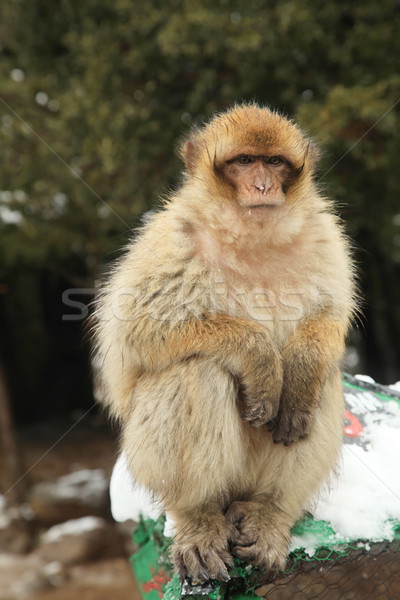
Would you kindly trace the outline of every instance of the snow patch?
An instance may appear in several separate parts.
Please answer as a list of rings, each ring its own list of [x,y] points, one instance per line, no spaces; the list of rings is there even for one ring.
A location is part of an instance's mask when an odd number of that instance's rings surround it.
[[[97,502],[100,495],[104,492],[107,487],[108,483],[103,470],[99,469],[83,469],[59,478],[53,482],[52,494],[59,499],[68,500],[73,500],[78,498],[84,503],[88,503]]]
[[[342,466],[339,479],[335,482],[328,497],[320,498],[315,507],[314,516],[317,520],[329,521],[336,532],[337,541],[349,541],[362,538],[374,541],[393,540],[393,532],[391,520],[400,520],[400,409],[398,413],[392,424],[377,422],[372,422],[366,427],[363,439],[365,446],[345,444],[342,450]]]
[[[375,383],[375,380],[369,376],[367,375],[360,374],[356,374],[354,377],[359,380],[362,381],[373,384]]]
[[[19,210],[15,210],[11,209],[7,206],[3,205],[2,207],[0,204],[0,221],[7,224],[19,224],[23,219],[23,215]]]
[[[42,535],[42,543],[52,543],[58,541],[66,536],[71,536],[78,535],[104,527],[104,519],[98,517],[89,516],[76,519],[70,520],[52,527]]]
[[[154,502],[149,492],[134,481],[129,471],[127,463],[126,456],[122,453],[118,458],[113,470],[110,482],[111,511],[114,519],[119,522],[130,520],[139,521],[141,515],[151,518],[155,520],[161,515],[162,511],[160,507]]]
[[[363,424],[361,436],[352,443],[344,443],[342,450],[339,476],[332,482],[329,490],[324,486],[314,501],[313,515],[315,519],[330,523],[335,533],[323,540],[311,532],[300,536],[293,536],[292,549],[302,547],[312,556],[317,548],[327,541],[331,544],[364,540],[376,542],[384,540],[392,540],[394,536],[393,527],[394,522],[400,522],[400,407],[396,401],[382,401],[370,391],[364,390],[361,396],[351,392],[346,392],[346,403],[349,410],[361,420]],[[155,519],[161,514],[161,510],[154,502],[150,494],[136,483],[129,472],[126,459],[122,453],[117,462],[111,480],[110,489],[112,513],[117,522],[132,519],[137,521],[141,515]],[[165,534],[173,534],[173,524],[168,521]],[[374,382],[370,377],[358,375],[359,380]],[[389,387],[400,390],[400,382]],[[363,547],[369,548],[368,542],[362,542]]]
[[[397,382],[393,384],[388,386],[389,388],[400,392],[400,381]]]

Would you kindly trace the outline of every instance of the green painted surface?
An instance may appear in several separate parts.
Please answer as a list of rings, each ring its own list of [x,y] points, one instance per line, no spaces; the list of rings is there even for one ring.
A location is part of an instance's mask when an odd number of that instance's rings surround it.
[[[259,598],[252,593],[254,586],[254,577],[258,572],[235,558],[235,567],[230,571],[231,581],[227,586],[218,582],[212,582],[210,591],[197,594],[181,594],[181,584],[177,576],[168,583],[168,575],[172,570],[168,560],[168,550],[169,542],[160,533],[164,526],[164,518],[157,522],[146,520],[141,523],[134,537],[135,541],[142,540],[144,543],[131,559],[132,565],[141,590],[143,600],[157,600],[161,598],[165,600],[203,600],[207,599],[216,600],[246,600]],[[334,537],[334,531],[328,522],[320,521],[314,521],[311,517],[307,517],[297,523],[292,530],[293,535],[310,535],[321,544],[311,558],[303,548],[299,548],[290,554],[288,565],[285,573],[290,574],[300,569],[302,564],[313,562],[327,563],[335,561],[339,558],[345,557],[351,552],[360,548],[359,542],[339,544]],[[400,539],[400,524],[395,524],[395,539]]]
[[[159,553],[152,540],[149,540],[135,554],[130,560],[142,595],[147,600],[159,600],[160,598],[159,590],[157,590],[157,580],[154,584],[155,588],[151,590],[152,581],[156,572]]]
[[[163,517],[156,521],[149,519],[142,519],[133,535],[134,544],[139,547],[136,553],[132,556],[130,560],[143,598],[147,600],[158,600],[164,597],[164,593],[166,586],[170,579],[171,567],[168,558],[168,550],[170,541],[163,536],[163,532],[165,523],[165,518]]]

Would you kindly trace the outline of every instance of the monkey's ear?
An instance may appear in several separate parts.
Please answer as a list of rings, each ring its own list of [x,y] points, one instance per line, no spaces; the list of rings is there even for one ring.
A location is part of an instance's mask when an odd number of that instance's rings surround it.
[[[195,167],[196,159],[196,146],[193,141],[189,139],[184,142],[181,146],[180,151],[180,155],[184,162],[186,170],[189,172],[193,172]]]
[[[309,139],[307,145],[305,159],[306,157],[307,162],[311,163],[311,165],[315,165],[317,163],[321,156],[321,152],[318,146],[313,140]]]

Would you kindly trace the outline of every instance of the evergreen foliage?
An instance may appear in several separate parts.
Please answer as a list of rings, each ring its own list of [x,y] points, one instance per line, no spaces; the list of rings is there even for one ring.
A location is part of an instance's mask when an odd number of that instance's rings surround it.
[[[351,235],[363,250],[357,252],[367,304],[366,315],[368,336],[362,350],[367,371],[387,383],[399,377],[398,362],[400,351],[400,287],[395,285],[400,275],[400,185],[398,161],[400,154],[400,77],[397,64],[400,53],[400,3],[394,0],[347,2],[247,0],[150,0],[144,3],[127,0],[87,0],[83,2],[40,0],[13,0],[0,5],[0,145],[0,275],[9,291],[1,297],[0,320],[7,321],[1,342],[20,407],[30,405],[47,384],[51,353],[65,357],[65,344],[82,375],[78,326],[61,322],[61,291],[70,286],[91,288],[103,265],[113,259],[138,223],[140,214],[159,204],[161,196],[179,181],[180,161],[171,149],[192,123],[199,122],[236,101],[255,100],[291,114],[322,143],[325,155],[320,170],[322,186],[336,198]],[[72,402],[81,407],[86,390]],[[71,409],[71,400],[66,396],[63,407]]]

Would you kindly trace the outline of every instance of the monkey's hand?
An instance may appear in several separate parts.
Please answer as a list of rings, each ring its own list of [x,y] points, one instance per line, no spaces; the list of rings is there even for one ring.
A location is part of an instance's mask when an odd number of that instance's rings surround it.
[[[283,443],[286,447],[304,438],[310,433],[316,409],[319,403],[322,389],[322,383],[320,378],[323,373],[322,365],[318,366],[314,363],[313,368],[307,368],[307,364],[292,355],[289,361],[287,353],[284,357],[284,372],[282,392],[277,416],[267,424],[267,428],[271,431],[274,443]]]
[[[244,420],[254,427],[258,427],[264,425],[272,420],[277,416],[282,388],[283,374],[281,360],[277,352],[271,351],[266,359],[258,364],[250,365],[243,375],[239,389],[239,399],[241,415]]]
[[[310,408],[304,409],[297,407],[293,398],[282,397],[278,414],[276,418],[272,420],[266,425],[270,432],[271,430],[274,443],[282,443],[286,446],[290,446],[293,443],[306,437],[310,433],[315,414],[315,410]]]
[[[317,408],[321,399],[322,390],[327,377],[332,368],[337,368],[337,363],[343,351],[343,342],[344,336],[340,328],[340,324],[326,316],[320,315],[319,317],[302,323],[283,351],[283,367],[284,375],[281,399],[277,419],[272,419],[267,428],[273,432],[272,436],[275,443],[281,442],[288,446],[295,442],[304,438],[310,433]]]

